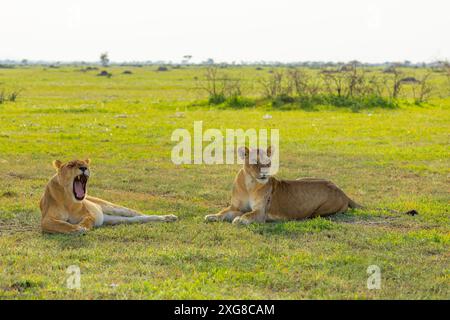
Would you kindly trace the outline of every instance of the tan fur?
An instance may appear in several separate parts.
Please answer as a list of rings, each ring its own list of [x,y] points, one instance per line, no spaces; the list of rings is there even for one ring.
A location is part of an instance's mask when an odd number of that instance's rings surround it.
[[[206,221],[231,221],[236,224],[247,224],[257,222],[295,220],[329,215],[346,211],[349,207],[354,208],[359,206],[353,201],[338,187],[333,183],[324,179],[309,178],[294,180],[279,180],[268,175],[267,170],[270,166],[270,162],[266,164],[261,163],[260,158],[261,151],[257,150],[257,161],[254,165],[249,162],[250,151],[245,147],[245,162],[242,169],[238,173],[234,181],[230,206],[217,213],[205,217]],[[270,146],[265,154],[270,158],[271,152]]]
[[[53,164],[57,172],[48,183],[40,202],[40,209],[42,214],[41,223],[42,231],[50,233],[82,233],[95,227],[106,225],[112,225],[126,223],[142,223],[154,221],[159,221],[168,222],[177,220],[177,217],[173,215],[159,216],[154,215],[150,216],[144,215],[134,210],[119,206],[101,199],[88,196],[86,191],[83,200],[77,200],[74,195],[74,190],[73,183],[77,176],[85,175],[88,179],[90,172],[89,165],[91,160],[77,160],[64,164],[57,159]],[[80,170],[85,167],[85,171]]]

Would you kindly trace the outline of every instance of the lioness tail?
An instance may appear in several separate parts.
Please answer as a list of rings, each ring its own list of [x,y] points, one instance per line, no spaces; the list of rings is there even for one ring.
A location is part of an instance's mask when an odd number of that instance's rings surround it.
[[[404,212],[402,212],[395,210],[387,208],[371,208],[378,211],[388,211],[395,214],[405,214],[413,216],[418,214],[418,211],[414,210],[415,209]],[[349,197],[349,204],[348,206],[353,209],[361,208],[365,208],[365,207],[357,203],[351,199]],[[367,209],[369,209],[368,207]]]
[[[349,197],[349,202],[348,206],[353,209],[362,208],[363,208],[363,206],[357,203],[351,199]]]

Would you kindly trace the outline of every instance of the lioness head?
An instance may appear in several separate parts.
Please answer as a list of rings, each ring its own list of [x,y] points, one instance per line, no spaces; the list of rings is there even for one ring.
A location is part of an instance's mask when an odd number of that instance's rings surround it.
[[[70,197],[70,195],[74,197],[75,202],[79,202],[83,200],[86,196],[87,192],[87,182],[89,178],[90,174],[89,165],[91,160],[87,159],[88,160],[75,160],[64,164],[58,160],[53,161],[53,165],[57,171],[57,178],[58,182],[64,189],[65,194]]]
[[[272,148],[271,146],[266,149],[268,150],[258,149],[253,149],[249,150],[247,147],[243,147],[239,148],[238,152],[240,157],[245,160],[243,165],[245,172],[255,179],[260,183],[265,184],[269,179],[271,175],[270,168],[271,170],[271,162]]]

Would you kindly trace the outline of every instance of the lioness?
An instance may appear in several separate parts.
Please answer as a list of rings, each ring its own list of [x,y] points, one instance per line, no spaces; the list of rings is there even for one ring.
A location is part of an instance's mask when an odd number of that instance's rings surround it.
[[[82,233],[94,227],[105,225],[113,225],[127,223],[144,223],[154,221],[160,221],[167,222],[176,221],[177,217],[173,215],[158,216],[156,215],[147,216],[136,211],[96,198],[87,195],[87,183],[90,176],[90,168],[89,170],[90,159],[86,160],[77,160],[71,161],[65,164],[58,160],[54,161],[53,165],[57,172],[48,183],[43,196],[40,202],[40,209],[42,214],[41,225],[43,231],[50,233]]]
[[[239,149],[239,156],[245,160],[242,168],[238,173],[234,181],[231,200],[231,205],[218,213],[205,216],[206,222],[219,221],[231,221],[235,224],[248,224],[254,222],[259,222],[300,219],[321,216],[325,216],[346,211],[349,207],[354,208],[360,207],[332,182],[326,180],[313,178],[307,178],[296,180],[278,180],[270,175],[271,158],[272,150],[270,146],[265,153],[260,149],[249,151],[247,147]],[[251,156],[254,161],[250,162]]]

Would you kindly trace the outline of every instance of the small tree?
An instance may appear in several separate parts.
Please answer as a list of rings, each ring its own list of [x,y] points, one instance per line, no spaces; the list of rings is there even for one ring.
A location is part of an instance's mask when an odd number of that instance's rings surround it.
[[[346,80],[344,72],[331,70],[323,70],[322,73],[323,80],[326,88],[329,94],[333,95],[334,94],[339,97],[343,96],[345,93],[345,88]]]
[[[207,92],[209,96],[209,102],[213,104],[219,104],[223,102],[228,98],[235,98],[241,96],[241,85],[239,79],[230,79],[227,75],[220,73],[217,66],[213,66],[206,68],[206,69],[204,82],[203,80],[198,87],[203,90]]]
[[[352,64],[347,66],[347,68],[343,71],[345,75],[345,78],[347,86],[347,97],[355,97],[360,96],[358,97],[364,96],[367,92],[366,79],[365,75],[365,71],[362,67],[358,68],[358,62],[353,62]]]
[[[393,99],[397,99],[398,98],[401,91],[402,86],[403,72],[398,69],[396,65],[393,65],[388,68],[388,72],[386,73],[391,74],[391,75],[386,82],[386,86],[391,98]]]
[[[278,70],[272,70],[269,77],[259,79],[259,82],[262,87],[265,97],[270,98],[274,98],[285,95],[290,95],[295,84],[291,79],[287,78],[285,72]]]
[[[413,93],[416,105],[426,101],[429,97],[433,89],[429,81],[432,74],[432,73],[433,72],[429,71],[421,77],[418,83],[418,84],[413,86]],[[417,86],[417,91],[416,89]]]
[[[290,88],[300,97],[310,96],[311,97],[316,96],[319,92],[321,87],[320,83],[320,79],[317,77],[313,77],[302,70],[297,69],[293,69],[288,71],[288,76],[290,84],[288,87]]]
[[[100,60],[103,67],[107,67],[108,66],[110,61],[108,55],[108,54],[109,53],[105,52],[100,55]]]

